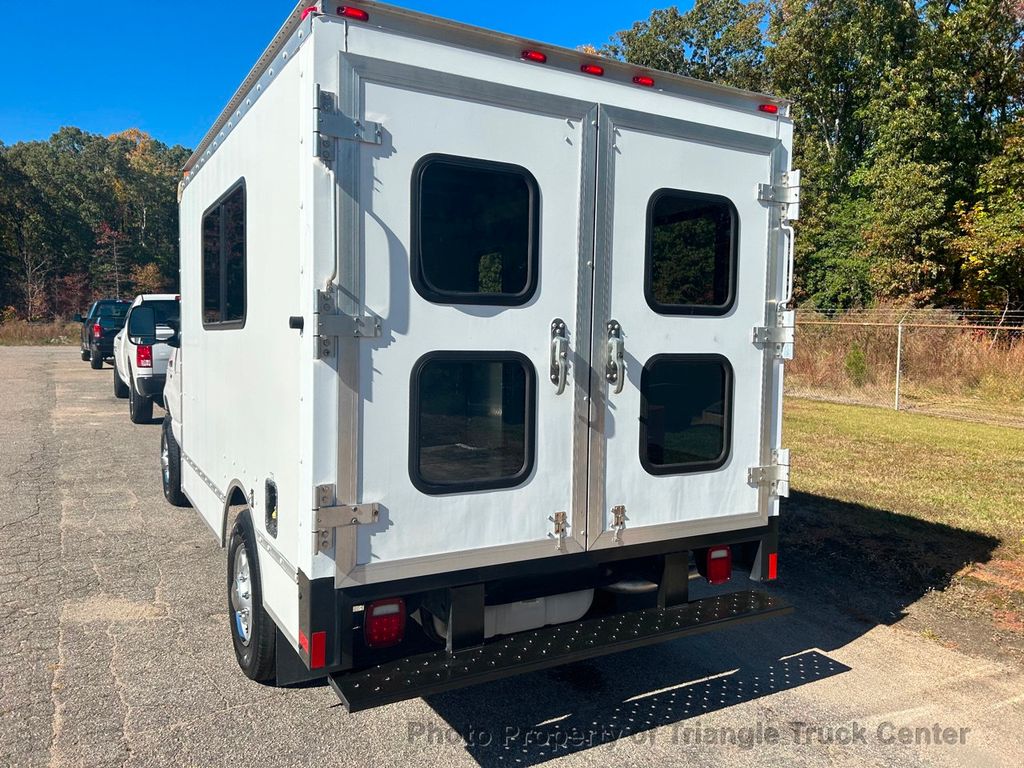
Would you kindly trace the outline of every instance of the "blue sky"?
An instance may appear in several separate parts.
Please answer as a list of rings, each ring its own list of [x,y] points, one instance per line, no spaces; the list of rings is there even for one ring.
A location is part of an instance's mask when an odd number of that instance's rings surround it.
[[[170,144],[196,145],[292,8],[292,0],[252,0],[240,3],[181,0],[159,3],[121,3],[99,0],[61,4],[57,13],[47,4],[5,0],[0,5],[0,29],[4,29],[4,70],[0,77],[0,141],[7,143],[46,138],[63,125],[75,125],[88,131],[107,134],[135,126]],[[401,0],[398,4],[424,12],[568,47],[589,43],[602,44],[615,32],[650,14],[651,8],[671,5],[670,0],[625,0],[482,2],[478,0]]]

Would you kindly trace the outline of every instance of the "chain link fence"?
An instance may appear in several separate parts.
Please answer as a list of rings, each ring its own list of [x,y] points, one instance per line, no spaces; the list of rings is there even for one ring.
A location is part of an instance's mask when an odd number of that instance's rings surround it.
[[[816,309],[798,310],[795,358],[787,367],[787,395],[838,402],[877,406],[1024,428],[1024,311],[923,309],[905,310],[883,308],[840,312]]]

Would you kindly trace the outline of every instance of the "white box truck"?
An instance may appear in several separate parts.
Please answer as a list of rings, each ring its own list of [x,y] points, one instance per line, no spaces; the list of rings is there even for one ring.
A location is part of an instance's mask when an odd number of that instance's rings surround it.
[[[181,327],[167,385],[162,457],[167,498],[194,506],[227,551],[229,618],[239,664],[251,679],[284,683],[326,676],[350,710],[362,709],[786,612],[789,606],[752,583],[776,578],[778,497],[787,493],[789,456],[780,446],[783,362],[791,353],[792,220],[798,214],[799,178],[790,168],[792,129],[787,102],[458,24],[370,1],[353,6],[304,4],[296,8],[188,162],[180,189]],[[734,573],[745,582],[737,592],[720,586]]]

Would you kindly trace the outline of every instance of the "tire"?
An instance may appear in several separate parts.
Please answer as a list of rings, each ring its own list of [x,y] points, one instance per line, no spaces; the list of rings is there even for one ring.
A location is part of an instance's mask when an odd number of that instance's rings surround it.
[[[169,414],[164,418],[161,439],[161,476],[164,495],[167,501],[175,507],[190,507],[190,503],[182,491],[180,466],[181,458],[180,449],[174,437],[171,425],[171,418]]]
[[[91,355],[89,351],[87,350],[81,350],[81,357],[82,361],[90,361]]]
[[[129,393],[129,413],[131,422],[137,424],[146,424],[152,422],[153,402],[151,398],[138,394],[134,381],[128,385]]]
[[[236,658],[241,669],[248,678],[261,683],[272,683],[276,674],[275,648],[276,628],[272,620],[263,608],[261,583],[255,536],[250,512],[247,508],[237,518],[232,530],[228,549],[227,566],[228,616]]]
[[[119,399],[124,399],[129,397],[129,387],[121,380],[115,363],[113,367],[113,392],[115,397]]]
[[[103,366],[103,358],[98,351],[91,351],[89,359],[91,368],[94,370],[100,370]]]

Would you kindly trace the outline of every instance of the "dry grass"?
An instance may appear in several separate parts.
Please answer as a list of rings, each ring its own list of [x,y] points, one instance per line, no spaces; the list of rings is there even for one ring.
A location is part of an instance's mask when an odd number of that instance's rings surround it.
[[[994,341],[991,332],[952,327],[934,328],[908,326],[904,330],[902,357],[901,407],[1010,424],[1024,424],[1024,336],[1005,331]],[[888,405],[894,404],[898,333],[894,314],[893,325],[871,326],[815,324],[812,316],[804,316],[799,328],[794,360],[787,367],[787,392],[807,397],[853,403]],[[856,315],[837,320],[857,322]]]
[[[80,324],[58,321],[47,323],[32,323],[22,320],[11,320],[0,324],[0,346],[77,345],[80,339]]]

